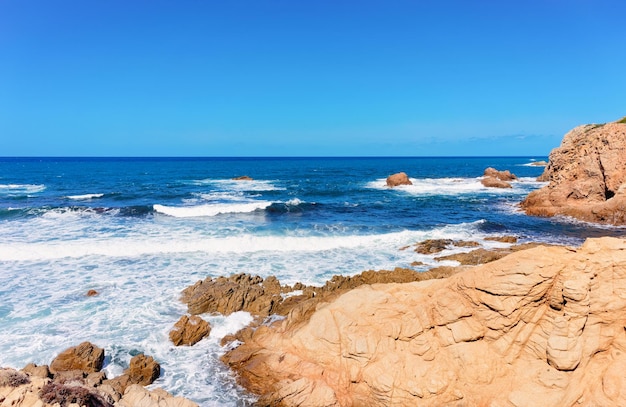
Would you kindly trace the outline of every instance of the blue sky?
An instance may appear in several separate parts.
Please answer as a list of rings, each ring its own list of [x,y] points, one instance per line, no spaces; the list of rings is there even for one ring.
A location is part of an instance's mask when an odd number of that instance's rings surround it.
[[[176,156],[509,155],[547,155],[569,129],[581,123],[614,121],[626,114],[626,1],[543,0],[539,1],[383,1],[233,0],[226,1],[0,0],[0,156]]]

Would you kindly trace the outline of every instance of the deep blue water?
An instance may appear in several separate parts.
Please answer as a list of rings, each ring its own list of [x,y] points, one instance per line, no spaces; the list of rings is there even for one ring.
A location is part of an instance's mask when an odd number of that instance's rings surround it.
[[[120,374],[134,351],[149,353],[162,363],[164,374],[156,384],[175,394],[189,397],[203,405],[244,405],[253,399],[235,385],[232,377],[219,361],[219,338],[249,321],[248,315],[206,316],[214,327],[212,336],[192,348],[173,348],[166,337],[169,329],[186,309],[178,302],[179,291],[203,277],[245,272],[266,276],[273,274],[286,284],[298,281],[320,284],[334,274],[354,274],[367,269],[407,267],[415,260],[426,263],[419,271],[438,263],[434,258],[398,248],[428,238],[474,239],[486,246],[485,236],[514,234],[522,241],[535,240],[576,245],[591,236],[622,234],[623,229],[592,226],[564,218],[530,218],[519,211],[518,204],[529,192],[543,185],[534,181],[544,168],[528,164],[547,157],[463,158],[0,158],[0,327],[0,366],[21,367],[29,362],[46,363],[60,350],[88,339],[106,348],[108,375]],[[480,183],[480,175],[489,167],[508,169],[519,177],[511,189],[485,189]],[[415,185],[390,189],[385,186],[385,177],[400,170],[408,173]],[[83,295],[90,288],[102,293],[91,299]],[[235,181],[231,178],[246,175],[253,181]]]

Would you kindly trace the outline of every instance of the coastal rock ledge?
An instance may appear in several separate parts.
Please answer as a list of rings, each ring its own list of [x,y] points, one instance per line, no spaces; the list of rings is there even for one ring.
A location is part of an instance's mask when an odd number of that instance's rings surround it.
[[[488,264],[472,267],[444,279],[398,284],[377,284],[358,287],[329,302],[319,304],[315,312],[307,316],[294,308],[284,320],[256,328],[243,344],[227,353],[223,360],[238,372],[240,383],[261,397],[259,404],[277,406],[575,406],[626,406],[626,240],[611,238],[588,239],[579,249],[541,246],[520,251]]]
[[[586,125],[577,127],[565,135],[560,146],[550,153],[549,162],[539,181],[549,181],[549,185],[530,193],[521,205],[527,214],[541,216],[567,215],[584,221],[606,224],[619,225],[626,225],[626,124],[623,120],[619,122],[600,125]]]

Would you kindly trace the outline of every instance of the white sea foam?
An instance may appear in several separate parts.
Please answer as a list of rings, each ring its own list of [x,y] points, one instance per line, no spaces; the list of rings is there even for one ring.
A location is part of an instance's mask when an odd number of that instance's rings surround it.
[[[239,191],[274,191],[285,190],[285,188],[276,186],[275,181],[267,180],[243,180],[221,179],[205,179],[201,180],[195,180],[190,183],[193,185],[209,185],[218,188],[222,190]]]
[[[46,186],[42,184],[0,184],[0,194],[7,195],[17,195],[32,194],[36,193],[41,192],[46,189]]]
[[[222,203],[208,204],[193,206],[168,206],[157,204],[153,205],[154,211],[178,218],[201,217],[209,217],[222,214],[237,213],[246,213],[253,212],[260,209],[264,209],[271,205],[272,203],[268,201],[252,201],[254,202],[236,203]]]
[[[414,185],[403,185],[392,188],[412,195],[418,196],[454,195],[473,194],[481,193],[500,194],[516,193],[520,194],[528,192],[528,188],[535,188],[544,184],[538,182],[533,178],[521,178],[510,182],[512,188],[492,188],[486,187],[481,183],[482,177],[474,178],[409,178]],[[391,190],[386,184],[386,179],[379,179],[367,183],[367,188],[382,190]]]
[[[93,193],[91,194],[75,195],[67,196],[68,199],[75,200],[89,200],[103,197],[105,195],[101,193]]]
[[[285,202],[286,205],[292,206],[296,206],[300,205],[305,202],[297,198],[293,198]]]
[[[283,284],[303,283],[321,285],[334,274],[352,275],[367,269],[387,269],[407,265],[416,260],[436,265],[434,258],[398,248],[429,238],[480,239],[480,222],[452,225],[430,230],[368,235],[326,235],[265,236],[243,232],[233,236],[212,236],[184,222],[168,223],[134,222],[112,236],[92,232],[94,227],[105,228],[115,227],[115,217],[86,217],[74,221],[48,222],[39,218],[18,224],[32,230],[0,245],[0,264],[3,270],[0,274],[0,310],[4,331],[0,338],[0,366],[21,367],[30,362],[49,364],[55,354],[86,339],[104,347],[107,356],[105,370],[109,376],[119,375],[128,365],[132,354],[143,351],[161,362],[163,374],[154,385],[178,395],[188,397],[204,406],[234,406],[255,399],[237,387],[234,377],[218,359],[224,350],[218,344],[222,337],[239,329],[252,320],[248,313],[236,313],[229,316],[203,315],[213,326],[211,335],[192,347],[174,347],[168,339],[169,330],[187,309],[179,300],[181,290],[201,279],[245,271],[263,276],[276,275]],[[31,232],[50,236],[53,229],[58,239],[34,241]],[[96,289],[100,294],[92,298],[84,296],[88,289]],[[3,230],[2,234],[13,235],[12,230]]]

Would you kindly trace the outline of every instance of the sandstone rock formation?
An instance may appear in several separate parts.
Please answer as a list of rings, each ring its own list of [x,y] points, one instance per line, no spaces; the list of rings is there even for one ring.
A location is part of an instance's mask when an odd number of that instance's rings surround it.
[[[550,153],[549,163],[539,180],[549,181],[549,185],[530,193],[521,205],[527,214],[541,216],[567,215],[585,221],[617,225],[626,224],[626,151],[626,123],[611,123],[602,125],[586,125],[577,127],[565,135],[560,146]]]
[[[454,246],[459,247],[474,247],[479,245],[479,243],[474,241],[457,241],[450,239],[429,239],[418,243],[414,251],[421,254],[433,254],[438,253],[446,249],[450,248]]]
[[[211,329],[209,323],[195,315],[189,317],[184,314],[174,326],[168,335],[175,346],[186,345],[191,346],[210,334]]]
[[[250,181],[254,179],[246,175],[243,176],[240,176],[232,178],[232,180],[245,181]]]
[[[256,315],[268,315],[275,312],[276,306],[282,301],[280,284],[275,277],[269,277],[264,280],[260,277],[241,273],[229,277],[207,278],[183,290],[181,301],[187,304],[189,313],[193,315],[210,312],[215,312],[225,315],[238,311],[247,311]]]
[[[488,167],[484,172],[481,182],[484,186],[488,187],[503,188],[512,188],[511,184],[507,181],[512,181],[518,178],[508,170],[503,171],[499,171],[492,167]]]
[[[50,365],[50,371],[54,374],[65,371],[72,371],[77,370],[89,373],[99,371],[102,367],[104,359],[104,350],[88,342],[83,342],[77,346],[69,348],[57,356]]]
[[[256,316],[265,317],[273,314],[280,315],[287,315],[295,306],[306,302],[309,308],[313,307],[322,300],[326,300],[346,291],[365,284],[396,283],[419,281],[426,279],[446,277],[455,271],[443,269],[432,272],[418,272],[411,269],[397,268],[393,270],[383,270],[377,271],[369,270],[353,276],[334,276],[322,286],[306,286],[299,283],[292,286],[281,286],[279,281],[273,276],[265,278],[242,273],[228,277],[208,278],[197,282],[183,290],[181,298],[182,302],[187,304],[189,313],[193,314],[210,313],[218,313],[226,315],[239,311],[246,311]]]
[[[56,380],[46,377],[41,377],[10,369],[0,368],[0,406],[25,407],[71,407],[75,406],[106,407],[199,407],[196,403],[181,397],[175,397],[161,389],[150,391],[136,384],[128,387],[123,396],[112,397],[106,390],[106,386],[94,386],[81,379],[67,380]]]
[[[84,342],[63,352],[52,362],[51,367],[28,364],[22,371],[0,368],[0,407],[72,407],[77,406],[100,407],[128,407],[132,406],[153,407],[193,407],[198,405],[189,400],[173,396],[161,389],[149,391],[141,387],[150,384],[160,376],[160,366],[152,357],[141,354],[134,356],[131,360],[129,368],[122,375],[106,381],[106,374],[100,371],[104,357],[104,351],[91,343]]]
[[[403,185],[412,185],[412,183],[409,178],[407,174],[403,172],[399,172],[391,175],[387,177],[386,181],[386,185],[390,187],[393,187]]]
[[[227,353],[223,359],[239,373],[241,385],[262,396],[260,405],[289,406],[391,406],[626,406],[626,241],[614,238],[588,239],[580,249],[542,246],[516,252],[492,263],[468,268],[445,279],[402,284],[363,285],[327,303],[320,303],[313,312],[306,314],[295,307],[283,321],[249,330],[244,344]]]
[[[151,357],[143,354],[138,354],[131,359],[129,368],[126,369],[123,374],[112,379],[102,381],[102,384],[112,389],[115,393],[121,394],[125,394],[126,389],[133,384],[138,384],[144,386],[151,384],[160,376],[160,364]]]

